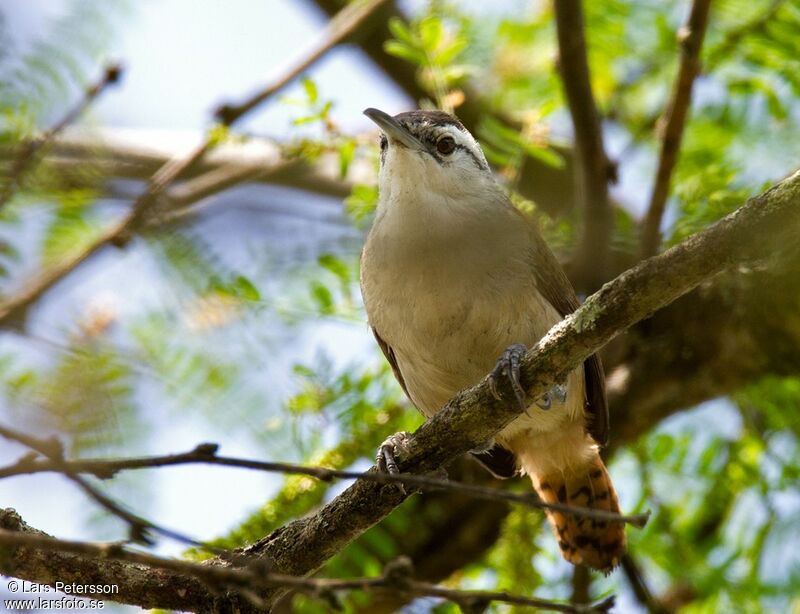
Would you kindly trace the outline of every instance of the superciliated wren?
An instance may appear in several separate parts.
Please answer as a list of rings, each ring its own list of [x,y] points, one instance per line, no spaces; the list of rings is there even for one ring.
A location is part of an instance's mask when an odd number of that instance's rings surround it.
[[[424,415],[430,417],[458,392],[476,383],[491,371],[492,378],[509,377],[525,412],[503,429],[485,449],[472,453],[497,476],[510,477],[519,472],[529,475],[535,490],[544,501],[618,512],[618,498],[598,449],[608,439],[608,417],[602,367],[598,356],[593,356],[541,399],[528,403],[518,381],[518,365],[522,354],[579,304],[573,288],[533,222],[517,210],[495,180],[478,143],[455,117],[440,111],[412,111],[392,117],[374,108],[364,113],[381,128],[380,196],[376,216],[363,250],[361,265],[361,287],[370,326],[405,393]],[[625,549],[624,525],[551,511],[547,514],[564,557],[572,563],[587,565],[607,572],[617,565]],[[402,443],[401,433],[381,445],[379,465],[394,471],[393,447]]]

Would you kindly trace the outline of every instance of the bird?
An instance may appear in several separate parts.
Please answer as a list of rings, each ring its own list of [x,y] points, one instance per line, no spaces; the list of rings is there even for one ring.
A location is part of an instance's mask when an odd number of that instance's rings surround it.
[[[477,141],[454,115],[434,110],[413,110],[393,116],[371,107],[363,113],[380,128],[379,196],[374,219],[362,249],[359,280],[369,326],[407,397],[427,418],[435,415],[455,394],[487,377],[494,396],[499,378],[508,378],[521,410],[520,415],[472,455],[498,478],[527,475],[542,501],[619,513],[619,500],[599,450],[608,442],[609,423],[603,369],[599,356],[593,355],[539,399],[528,400],[519,382],[519,366],[524,353],[580,304],[574,290],[533,220],[518,210],[497,181]],[[549,509],[545,511],[564,559],[609,573],[619,564],[627,546],[623,524]],[[408,433],[397,433],[381,444],[377,457],[379,469],[395,473]]]

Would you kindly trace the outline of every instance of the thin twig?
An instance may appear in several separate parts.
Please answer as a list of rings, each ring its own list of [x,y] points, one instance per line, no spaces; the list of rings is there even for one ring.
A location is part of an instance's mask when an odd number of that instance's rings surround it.
[[[708,72],[712,71],[725,59],[729,59],[732,52],[743,40],[756,33],[762,32],[767,24],[771,21],[787,0],[774,0],[764,13],[726,32],[722,41],[712,48],[707,50],[703,64],[703,69]],[[616,86],[610,106],[617,114],[623,99],[644,75],[650,74],[659,69],[661,63],[651,60],[638,67],[632,76]],[[649,114],[637,121],[631,132],[631,140],[620,155],[623,159],[631,149],[647,135],[651,135],[663,113],[657,112]],[[630,119],[623,116],[623,120]]]
[[[71,109],[55,124],[44,133],[24,143],[21,150],[16,157],[6,178],[0,196],[0,210],[4,207],[9,201],[18,187],[23,176],[31,167],[35,159],[36,153],[51,141],[69,125],[73,123],[109,86],[118,82],[123,72],[122,66],[117,64],[109,64],[105,69],[101,78],[85,90],[80,101]]]
[[[386,0],[360,0],[348,4],[335,15],[329,22],[326,35],[316,43],[290,68],[282,75],[242,104],[236,105],[226,104],[219,107],[215,113],[218,120],[229,126],[240,117],[265,100],[273,96],[284,88],[309,68],[328,52],[353,34]]]
[[[0,303],[0,324],[17,323],[23,320],[27,309],[55,284],[77,268],[90,257],[108,245],[121,245],[128,241],[131,235],[145,225],[148,216],[157,205],[165,191],[184,171],[198,162],[217,145],[217,139],[211,134],[206,140],[189,153],[169,160],[152,176],[145,190],[134,202],[129,213],[107,229],[91,243],[49,270],[43,272],[15,295]],[[336,45],[354,32],[363,21],[387,0],[368,0],[347,5],[341,12],[342,18],[336,17],[331,21],[335,24],[318,45],[282,78],[270,86],[252,96],[240,105],[225,105],[217,112],[223,124],[228,128],[250,111],[273,95]]]
[[[588,604],[591,600],[591,585],[592,579],[590,569],[584,565],[576,565],[572,571],[572,587],[571,602],[575,604]]]
[[[353,162],[345,178],[341,178],[338,155],[328,150],[312,161],[287,153],[285,146],[262,137],[248,137],[245,143],[227,142],[205,157],[181,176],[181,183],[170,188],[166,195],[166,209],[170,211],[177,206],[187,204],[187,200],[210,196],[214,187],[221,191],[232,186],[222,176],[238,176],[239,180],[292,187],[342,199],[350,194],[354,183],[366,183],[374,180],[374,168],[366,160],[358,159]],[[141,144],[128,130],[104,129],[100,131],[74,130],[57,138],[49,149],[45,160],[59,177],[59,181],[69,181],[76,171],[87,165],[102,175],[140,181],[149,179],[156,170],[182,150],[182,145],[169,137],[167,133],[153,135],[157,142],[154,146]],[[128,199],[127,190],[120,191],[116,185],[104,185],[99,187],[104,194]],[[12,148],[0,146],[0,164],[13,160]],[[253,169],[259,169],[258,173],[252,174]]]
[[[623,515],[607,511],[543,502],[533,493],[513,493],[493,488],[451,481],[422,475],[404,474],[394,475],[373,470],[362,472],[222,456],[217,455],[217,444],[207,443],[199,445],[189,452],[169,455],[120,459],[55,460],[51,458],[42,459],[23,456],[17,463],[0,469],[0,479],[13,476],[27,475],[44,472],[56,472],[77,474],[86,473],[102,479],[108,479],[121,471],[191,464],[204,464],[243,468],[261,471],[310,476],[325,481],[336,479],[361,479],[383,484],[396,483],[428,490],[440,490],[460,493],[481,499],[519,503],[530,507],[570,513],[576,516],[629,524],[640,529],[646,525],[650,513]],[[0,435],[6,435],[13,430],[0,425]]]
[[[104,509],[127,524],[130,541],[151,545],[153,542],[148,532],[153,532],[188,545],[195,546],[218,554],[222,550],[186,536],[176,531],[162,527],[132,512],[97,489],[70,466],[69,462],[64,460],[64,447],[57,438],[40,439],[5,426],[0,425],[0,436],[19,443],[37,453],[45,456],[52,469],[63,475],[78,486],[87,495]],[[26,459],[33,460],[33,456],[29,454],[20,459],[24,463]]]
[[[576,281],[586,289],[593,291],[606,281],[609,251],[613,220],[608,197],[608,182],[616,179],[616,171],[608,159],[604,148],[601,122],[592,91],[585,38],[582,0],[555,0],[554,4],[559,51],[558,65],[574,129],[575,145],[577,152],[576,168],[579,194],[583,213],[581,236],[576,256]]]
[[[711,0],[694,0],[687,22],[677,33],[681,49],[681,61],[674,85],[671,99],[663,120],[663,133],[661,148],[655,180],[646,216],[643,222],[640,246],[640,254],[642,258],[647,258],[657,253],[660,242],[660,227],[670,187],[672,174],[678,158],[694,82],[701,69],[700,55],[709,15]]]
[[[336,592],[357,590],[394,589],[418,596],[439,597],[458,604],[500,602],[566,613],[584,614],[608,611],[613,604],[613,597],[594,605],[582,606],[494,591],[479,591],[452,589],[411,579],[412,570],[407,560],[398,560],[387,565],[382,576],[344,579],[301,577],[271,572],[263,561],[240,558],[233,561],[236,567],[225,567],[164,558],[147,553],[129,550],[118,542],[98,543],[62,540],[42,535],[0,529],[0,544],[6,548],[23,548],[75,554],[89,557],[125,561],[146,566],[154,570],[169,570],[197,578],[213,588],[228,588],[238,593],[248,590],[284,587],[322,598],[328,598]]]
[[[175,223],[198,213],[203,207],[200,203],[209,197],[244,182],[254,181],[281,172],[294,163],[287,160],[268,167],[256,164],[248,165],[230,165],[217,167],[194,178],[171,190],[169,194],[170,210],[148,221],[148,226],[157,227]]]
[[[621,564],[622,569],[638,602],[646,609],[649,614],[669,614],[670,610],[664,607],[654,598],[641,569],[629,551],[622,557]]]

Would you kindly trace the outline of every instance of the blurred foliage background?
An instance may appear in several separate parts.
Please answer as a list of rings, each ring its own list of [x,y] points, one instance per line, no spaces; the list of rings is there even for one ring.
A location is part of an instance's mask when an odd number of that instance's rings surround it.
[[[284,107],[292,122],[271,132],[209,128],[230,155],[267,142],[286,164],[263,176],[246,178],[190,203],[176,219],[158,218],[122,247],[106,247],[11,319],[4,316],[0,336],[0,420],[33,433],[62,435],[72,456],[123,455],[189,450],[203,436],[251,456],[345,468],[366,468],[385,436],[421,425],[368,336],[358,288],[358,255],[376,201],[377,141],[375,133],[338,112],[336,96],[320,87],[311,68],[297,87],[267,103]],[[612,471],[625,511],[654,510],[646,530],[628,530],[633,569],[591,579],[590,586],[560,559],[549,530],[534,511],[440,494],[414,497],[329,562],[321,574],[340,577],[374,574],[399,553],[412,556],[418,576],[452,586],[492,588],[565,600],[580,589],[597,598],[616,592],[623,612],[800,612],[800,367],[796,313],[799,285],[788,283],[752,299],[763,306],[740,317],[773,319],[769,333],[784,350],[781,360],[760,360],[758,368],[721,374],[701,355],[682,356],[687,382],[668,391],[670,409],[636,421],[612,407]],[[390,5],[356,44],[378,57],[407,97],[394,111],[418,105],[445,108],[463,116],[519,207],[539,219],[549,240],[568,267],[580,217],[571,186],[571,127],[558,74],[553,11],[549,2],[483,3],[433,0]],[[16,45],[5,20],[0,23],[0,146],[8,199],[0,207],[0,291],[6,301],[50,268],[85,249],[142,191],[153,153],[120,146],[91,110],[41,149],[10,188],[12,166],[27,142],[58,122],[97,77],[138,4],[74,0],[27,46]],[[704,227],[798,166],[800,159],[800,4],[795,0],[716,0],[702,54],[702,64],[663,228],[669,245]],[[679,61],[678,31],[689,9],[686,1],[610,0],[584,3],[591,75],[610,155],[618,165],[613,242],[617,273],[635,262],[638,227],[652,182],[659,142],[658,127]],[[149,518],[188,518],[204,515],[207,496],[225,511],[213,535],[195,535],[232,546],[251,542],[328,500],[343,487],[300,477],[272,478],[215,493],[221,482],[238,483],[232,471],[209,483],[199,469],[180,474],[193,496],[165,514],[167,482],[131,474],[103,486]],[[608,376],[618,376],[633,355],[663,352],[684,324],[651,335],[646,326],[607,351]],[[408,604],[402,595],[352,593],[343,601],[348,612],[447,612],[455,607],[427,598]],[[686,310],[708,334],[739,305],[736,292],[753,288],[733,281],[720,289],[720,313]],[[82,534],[94,538],[116,536],[119,524],[83,503],[75,506]],[[298,167],[325,174],[326,180],[302,191],[282,174]],[[293,594],[281,603],[282,611],[319,612],[327,605]],[[455,478],[488,483],[480,468],[465,460],[449,470]],[[25,509],[22,479],[4,502]],[[42,508],[44,483],[28,478],[39,490],[30,506]],[[780,273],[799,278],[796,257]],[[337,1],[302,3],[331,12]],[[361,83],[364,107],[371,106],[369,82]],[[734,335],[735,353],[755,351]],[[632,588],[636,575],[647,585],[649,596]],[[501,487],[528,489],[522,479]],[[20,455],[9,446],[6,461]]]

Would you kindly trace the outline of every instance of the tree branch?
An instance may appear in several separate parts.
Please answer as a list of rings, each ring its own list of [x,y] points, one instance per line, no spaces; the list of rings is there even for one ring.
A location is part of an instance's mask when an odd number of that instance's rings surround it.
[[[672,174],[678,158],[684,129],[691,101],[691,96],[694,82],[701,69],[700,55],[709,15],[711,0],[694,0],[687,23],[678,31],[678,38],[681,48],[681,60],[669,105],[665,113],[662,143],[654,185],[647,213],[643,222],[640,247],[641,258],[647,258],[656,253],[660,242],[660,226],[669,192]]]
[[[680,410],[735,391],[768,375],[783,376],[800,374],[800,250],[796,248],[765,267],[750,267],[722,274],[657,313],[630,333],[622,355],[608,359],[608,394],[614,433],[613,445],[632,441],[662,420]]]
[[[502,592],[451,589],[411,579],[410,560],[398,560],[388,565],[381,576],[344,579],[298,577],[274,572],[264,565],[250,560],[242,567],[226,567],[165,558],[126,549],[119,543],[94,543],[54,539],[44,534],[32,531],[13,510],[0,510],[0,545],[13,554],[13,567],[40,565],[41,555],[80,555],[80,560],[89,559],[97,562],[122,561],[132,564],[128,568],[144,569],[153,574],[173,573],[198,581],[212,593],[227,590],[243,597],[251,606],[261,609],[269,607],[257,596],[256,591],[280,587],[302,592],[333,602],[335,592],[354,590],[394,589],[418,596],[438,597],[466,606],[480,603],[501,602],[566,613],[583,614],[607,612],[614,603],[613,597],[595,605],[577,606]],[[154,603],[145,597],[132,594],[130,584],[121,584],[124,577],[111,584],[119,589],[113,600],[138,605]],[[163,594],[162,599],[154,602],[157,607],[164,608],[176,601]],[[59,583],[72,584],[57,576]],[[85,586],[92,583],[84,580],[78,584]]]
[[[250,137],[243,144],[223,143],[182,174],[185,182],[172,188],[165,196],[169,208],[196,202],[239,183],[256,182],[291,187],[343,199],[350,194],[354,183],[374,182],[374,167],[358,158],[351,166],[345,179],[341,177],[338,156],[334,153],[324,153],[312,163],[301,157],[291,157],[286,155],[281,144],[264,138]],[[74,129],[67,132],[54,141],[45,162],[59,174],[71,180],[75,170],[88,166],[95,168],[106,177],[146,180],[171,159],[180,155],[184,145],[179,136],[170,132],[146,131],[140,132],[122,129],[105,129],[88,131]],[[10,159],[14,152],[8,148],[0,147],[0,160]]]
[[[591,598],[591,571],[584,565],[573,566],[571,582],[572,587],[571,602],[578,604],[585,604],[590,602]]]
[[[204,464],[308,476],[327,481],[334,479],[359,479],[384,484],[398,484],[433,491],[449,491],[468,495],[480,499],[518,503],[532,508],[558,511],[576,516],[629,524],[643,529],[650,513],[627,516],[607,511],[543,502],[533,493],[520,494],[502,490],[427,476],[408,474],[395,475],[382,472],[362,472],[222,456],[216,454],[219,445],[211,443],[203,443],[188,452],[168,455],[120,459],[81,459],[69,460],[49,455],[43,459],[26,455],[13,465],[0,469],[0,478],[48,472],[62,473],[71,479],[79,474],[90,474],[103,479],[108,479],[121,471],[193,464]],[[114,508],[109,510],[135,526],[155,528],[161,532],[165,531],[141,519],[137,521],[121,515]],[[11,429],[0,425],[0,435],[24,443],[26,439]],[[34,448],[40,451],[45,448],[39,446]]]
[[[629,552],[622,556],[621,567],[630,585],[636,599],[646,610],[650,614],[670,614],[670,612],[665,608],[653,597],[652,593],[638,564]]]
[[[230,126],[242,116],[283,89],[331,50],[356,32],[368,18],[388,0],[358,0],[345,5],[333,17],[327,25],[327,35],[314,44],[296,63],[277,79],[250,97],[244,103],[237,105],[225,104],[219,107],[215,113],[218,120],[224,124]]]
[[[181,542],[185,544],[205,548],[205,545],[176,531],[164,528],[132,512],[96,488],[77,471],[64,458],[64,448],[61,442],[56,438],[41,439],[4,426],[0,424],[0,436],[28,447],[34,454],[27,454],[17,463],[18,467],[37,460],[36,453],[44,455],[44,462],[78,486],[83,492],[105,510],[128,525],[128,534],[131,541],[149,545],[154,543],[150,535],[151,531]]]
[[[580,242],[576,254],[575,278],[579,286],[593,290],[608,279],[608,257],[613,220],[608,197],[608,181],[614,178],[615,172],[605,153],[601,123],[592,92],[584,31],[582,0],[555,0],[554,5],[559,51],[559,69],[574,129],[577,163],[576,168],[583,219]]]
[[[777,247],[791,244],[800,228],[800,175],[799,171],[711,227],[662,254],[642,263],[606,285],[571,316],[555,327],[524,359],[521,381],[531,398],[543,394],[554,381],[560,381],[587,357],[623,330],[727,267],[772,255]],[[357,535],[389,513],[404,497],[395,490],[359,481],[313,516],[291,523],[245,550],[246,554],[269,557],[277,567],[293,574],[307,573],[315,569]],[[519,414],[513,392],[504,385],[501,400],[496,400],[484,382],[459,394],[419,429],[409,441],[409,457],[402,459],[401,468],[418,473],[432,471],[461,454],[477,447],[489,439]]]

